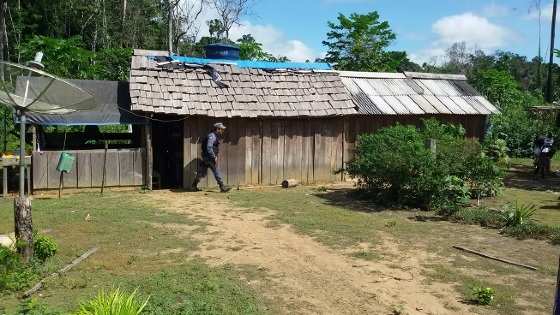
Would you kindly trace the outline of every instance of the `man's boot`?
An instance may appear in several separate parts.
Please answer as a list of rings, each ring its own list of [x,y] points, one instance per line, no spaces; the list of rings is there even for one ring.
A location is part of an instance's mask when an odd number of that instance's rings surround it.
[[[220,185],[220,192],[225,193],[229,192],[231,189],[232,188],[225,185]]]
[[[191,191],[195,192],[202,191],[196,186],[198,186],[199,180],[197,179],[196,178],[191,187]]]

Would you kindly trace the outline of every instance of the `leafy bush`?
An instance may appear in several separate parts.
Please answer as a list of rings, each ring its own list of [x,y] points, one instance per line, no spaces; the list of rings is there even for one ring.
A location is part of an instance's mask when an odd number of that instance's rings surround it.
[[[55,241],[51,237],[41,235],[35,238],[34,245],[34,254],[36,258],[43,262],[47,259],[55,255],[57,251],[58,247]]]
[[[465,208],[458,211],[450,218],[452,221],[459,222],[466,224],[477,224],[484,227],[498,228],[502,228],[505,224],[505,218],[503,212],[497,210],[493,210],[481,207],[477,208]]]
[[[532,222],[532,217],[538,209],[533,204],[519,205],[516,201],[516,203],[512,205],[508,205],[509,209],[505,212],[505,216],[506,220],[505,225],[508,227],[515,227],[526,224]]]
[[[109,293],[105,293],[104,291],[99,292],[95,298],[81,305],[80,309],[75,315],[136,315],[141,314],[148,302],[149,298],[143,302],[138,299],[135,291],[129,294],[121,291],[118,288],[113,290]]]
[[[5,247],[0,246],[0,291],[16,292],[25,288],[33,281],[37,278],[37,272],[35,264],[26,265],[22,264],[17,253]]]
[[[485,141],[485,153],[495,162],[502,167],[509,167],[510,164],[509,149],[505,140],[496,138],[490,139],[490,138]]]
[[[512,226],[505,227],[502,231],[503,234],[515,237],[519,239],[549,239],[554,240],[560,232],[560,227],[553,227],[546,225],[534,222],[528,222],[520,225]]]
[[[495,291],[491,288],[487,287],[486,288],[480,287],[473,287],[471,291],[472,297],[473,302],[474,302],[480,305],[487,305],[491,304],[494,298]]]
[[[348,166],[346,171],[352,176],[358,179],[359,186],[378,202],[394,205],[404,205],[437,210],[441,213],[448,215],[456,211],[466,204],[471,196],[480,197],[496,195],[502,185],[503,173],[493,160],[485,155],[480,144],[475,141],[465,139],[463,127],[439,123],[435,120],[425,120],[423,129],[419,130],[415,127],[398,125],[383,129],[373,134],[363,135],[359,137],[355,158]],[[435,139],[437,143],[437,150],[435,154],[426,146],[427,139]]]

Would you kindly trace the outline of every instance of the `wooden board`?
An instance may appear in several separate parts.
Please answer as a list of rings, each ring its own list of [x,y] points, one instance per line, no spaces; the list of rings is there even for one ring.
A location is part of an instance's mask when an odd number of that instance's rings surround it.
[[[134,183],[134,151],[118,151],[119,175],[119,186],[132,186]]]
[[[60,152],[58,151],[49,151],[45,152],[47,160],[47,179],[48,183],[47,187],[50,189],[57,189],[59,186],[60,178],[60,174],[61,173],[56,170],[58,163]]]
[[[309,184],[313,183],[313,170],[312,172],[313,164],[313,141],[314,139],[312,131],[310,120],[302,120],[302,174],[301,176],[303,184]]]
[[[90,155],[91,169],[91,173],[92,187],[101,187],[102,179],[102,175],[103,163],[104,155],[103,151],[99,150],[98,151],[92,152]]]
[[[144,149],[138,149],[133,151],[133,165],[134,163],[133,172],[133,185],[135,186],[139,186],[143,185],[143,170],[145,166],[145,162],[144,155],[145,157]]]
[[[33,152],[32,157],[32,163],[33,185],[33,189],[44,189],[48,188],[47,183],[48,164],[48,160],[44,157],[45,153],[43,152]]]
[[[264,120],[262,123],[262,152],[261,157],[262,155],[261,163],[262,173],[262,177],[261,181],[262,185],[272,185],[273,183],[271,172],[272,158],[272,135],[271,137],[272,131],[272,125],[270,120]]]
[[[92,187],[92,183],[91,160],[91,152],[80,152],[76,154],[76,162],[78,167],[77,176],[77,182],[78,188],[87,188]]]
[[[120,176],[119,159],[119,155],[117,151],[108,150],[107,154],[106,175],[106,180],[105,184],[107,187],[118,186],[120,185]]]

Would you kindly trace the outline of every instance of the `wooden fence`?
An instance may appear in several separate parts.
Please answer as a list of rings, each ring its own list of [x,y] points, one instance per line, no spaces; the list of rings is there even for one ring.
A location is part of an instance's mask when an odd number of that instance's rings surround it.
[[[107,151],[106,172],[106,180],[105,185],[109,187],[128,186],[140,186],[144,184],[143,176],[144,172],[145,158],[144,149],[140,148],[132,149],[110,149]],[[102,182],[103,167],[104,159],[104,150],[67,150],[67,152],[74,154],[76,158],[72,169],[69,173],[65,173],[63,179],[63,188],[83,188],[100,187]],[[58,188],[60,180],[60,173],[56,169],[61,151],[44,151],[33,153],[32,159],[33,189],[53,189]]]
[[[226,183],[233,186],[240,185],[279,185],[283,179],[293,178],[304,184],[312,184],[334,182],[345,180],[344,174],[339,172],[353,157],[357,137],[361,134],[373,132],[396,123],[418,125],[422,124],[421,118],[427,118],[431,116],[400,116],[376,116],[338,117],[315,119],[242,119],[238,118],[228,119],[218,119],[227,126],[225,138],[220,148],[218,164]],[[201,140],[209,131],[210,126],[218,120],[205,117],[195,117],[185,120],[184,131],[183,174],[184,187],[189,189],[198,170],[201,153]],[[463,125],[469,137],[482,137],[486,117],[473,115],[454,116],[450,115],[434,116],[442,120]],[[209,176],[200,183],[200,187],[217,185],[210,171]]]

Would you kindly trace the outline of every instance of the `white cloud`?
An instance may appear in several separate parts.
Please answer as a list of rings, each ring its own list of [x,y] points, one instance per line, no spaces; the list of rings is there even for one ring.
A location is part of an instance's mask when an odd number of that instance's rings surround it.
[[[262,43],[264,50],[276,56],[285,56],[294,61],[304,61],[308,60],[313,61],[318,55],[302,41],[297,39],[288,38],[282,31],[271,25],[254,24],[248,21],[244,21],[239,25],[234,26],[230,32],[230,39],[235,40],[246,34],[252,34],[256,41]]]
[[[470,46],[475,45],[484,50],[502,47],[509,41],[514,39],[515,35],[508,29],[499,25],[491,23],[487,18],[479,16],[469,12],[464,14],[445,17],[435,22],[432,27],[433,31],[438,35],[440,44],[450,45],[457,42],[465,42]]]
[[[320,55],[302,41],[296,38],[289,38],[284,32],[272,25],[268,24],[254,24],[249,21],[243,21],[238,25],[234,25],[230,31],[230,39],[235,41],[245,34],[251,34],[258,42],[262,43],[264,50],[275,56],[285,56],[294,61],[304,61],[308,60],[312,61]],[[206,7],[199,19],[200,27],[199,38],[203,36],[208,36],[209,34],[206,21],[216,18],[218,16],[213,8]]]
[[[461,42],[465,42],[469,50],[479,49],[488,52],[506,46],[508,43],[517,39],[515,33],[504,27],[491,22],[488,18],[469,12],[462,14],[444,17],[436,21],[432,26],[432,31],[437,37],[431,46],[411,55],[411,58],[417,62],[439,63],[443,62],[443,58],[447,49],[455,43]]]

